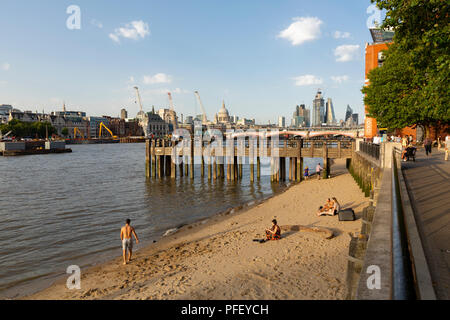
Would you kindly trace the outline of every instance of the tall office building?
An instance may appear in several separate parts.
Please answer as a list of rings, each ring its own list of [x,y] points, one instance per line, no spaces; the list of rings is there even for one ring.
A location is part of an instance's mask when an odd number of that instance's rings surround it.
[[[358,121],[359,116],[358,113],[353,113],[352,116],[353,124],[356,126],[360,125],[359,124],[359,119]]]
[[[336,120],[333,106],[331,97],[327,99],[326,108],[325,121],[327,125],[332,125],[336,123]]]
[[[309,127],[310,125],[310,110],[306,109],[305,105],[301,103],[300,107],[298,104],[296,107],[296,109],[292,117],[292,121],[291,125],[295,127]]]
[[[285,117],[283,116],[279,116],[278,119],[278,127],[283,128],[285,127]]]
[[[350,117],[351,119],[353,112],[352,108],[348,105],[347,106],[345,117],[345,120],[343,121],[347,122]]]
[[[324,116],[325,102],[320,89],[319,89],[313,101],[313,110],[312,108],[313,116],[313,121],[312,125],[315,127],[320,127],[325,121]]]

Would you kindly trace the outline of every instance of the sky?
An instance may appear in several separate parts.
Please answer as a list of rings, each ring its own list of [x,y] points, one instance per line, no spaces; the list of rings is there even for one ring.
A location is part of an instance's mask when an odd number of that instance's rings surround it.
[[[253,119],[259,123],[276,122],[279,116],[285,116],[288,124],[297,104],[304,104],[310,109],[317,90],[322,89],[325,99],[332,98],[337,120],[344,118],[347,103],[361,118],[364,112],[363,97],[360,90],[364,83],[364,47],[371,39],[367,24],[375,12],[370,9],[370,0],[279,0],[218,1],[214,0],[141,0],[120,1],[102,0],[43,0],[39,1],[1,0],[0,8],[0,104],[11,104],[17,109],[48,112],[61,110],[64,102],[67,110],[84,111],[93,116],[109,115],[118,116],[121,108],[126,108],[131,118],[139,111],[134,86],[139,87],[145,111],[169,107],[167,92],[172,92],[176,112],[185,116],[201,114],[201,109],[193,92],[198,89],[209,120],[219,110],[223,100],[231,115]]]

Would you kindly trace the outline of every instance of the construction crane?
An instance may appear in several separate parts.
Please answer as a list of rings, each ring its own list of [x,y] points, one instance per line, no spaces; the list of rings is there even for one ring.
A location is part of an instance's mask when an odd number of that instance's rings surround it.
[[[139,92],[139,90],[137,86],[134,87],[134,88],[136,91],[137,97],[140,107],[140,111],[143,112],[143,109],[141,99]]]
[[[170,92],[168,92],[169,101],[170,105],[170,112],[171,120],[173,124],[173,130],[176,130],[177,128],[177,121],[174,109],[173,101],[172,96]]]
[[[74,139],[76,139],[77,133],[78,132],[82,140],[83,138],[84,140],[84,136],[80,130],[76,127],[74,127],[74,136],[73,134]]]
[[[141,99],[138,87],[136,85],[134,88],[136,91],[137,99],[139,103],[140,107],[140,110],[138,114],[139,125],[141,126],[144,132],[145,137],[148,137],[149,134],[148,129],[148,116],[144,113]]]
[[[99,134],[99,138],[103,137],[102,136],[102,128],[106,129],[110,134],[113,139],[117,139],[118,137],[114,135],[110,129],[106,127],[104,123],[102,121],[100,124]]]
[[[202,124],[207,124],[207,119],[206,112],[203,105],[198,91],[194,91],[194,93],[196,96],[199,102],[203,115]]]

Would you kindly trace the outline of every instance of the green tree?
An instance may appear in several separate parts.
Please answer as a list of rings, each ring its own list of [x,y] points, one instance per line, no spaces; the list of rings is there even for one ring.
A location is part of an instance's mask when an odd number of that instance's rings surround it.
[[[61,130],[61,134],[66,137],[67,135],[68,137],[69,132],[68,128],[64,127],[66,128],[64,128]]]
[[[370,84],[361,91],[366,95],[364,101],[368,107],[369,115],[376,118],[381,125],[392,128],[402,128],[406,126],[418,125],[427,128],[431,125],[446,124],[450,123],[449,94],[448,86],[450,70],[449,44],[450,38],[449,15],[450,4],[444,0],[372,0],[381,9],[386,9],[386,17],[381,27],[395,29],[394,42],[385,53],[386,57],[382,67],[374,69],[368,75]]]
[[[56,129],[48,122],[35,122],[31,123],[23,122],[16,119],[12,119],[9,123],[0,125],[0,129],[4,135],[11,130],[12,132],[10,136],[14,136],[20,138],[26,137],[30,137],[35,138],[35,137],[42,138],[46,138],[46,130],[50,136],[54,133],[56,133]]]

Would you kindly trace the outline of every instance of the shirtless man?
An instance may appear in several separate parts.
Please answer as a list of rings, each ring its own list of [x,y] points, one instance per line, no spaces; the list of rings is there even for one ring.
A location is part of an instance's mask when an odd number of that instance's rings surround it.
[[[138,245],[139,241],[139,240],[134,228],[130,226],[130,219],[126,219],[126,224],[123,228],[122,226],[120,236],[121,237],[123,250],[123,264],[126,265],[127,263],[127,258],[126,260],[127,252],[127,248],[129,252],[129,254],[128,262],[132,261],[131,260],[132,254],[133,241],[132,243],[132,233],[134,236]]]

